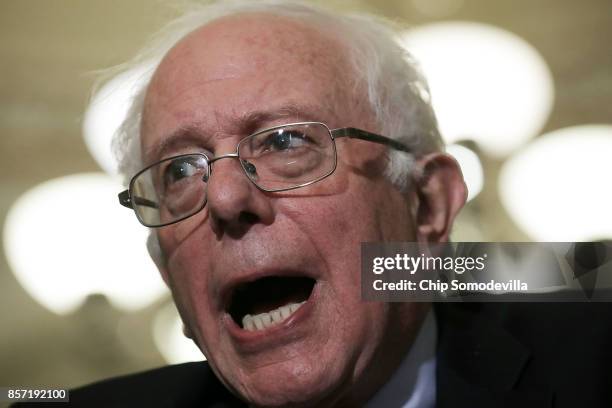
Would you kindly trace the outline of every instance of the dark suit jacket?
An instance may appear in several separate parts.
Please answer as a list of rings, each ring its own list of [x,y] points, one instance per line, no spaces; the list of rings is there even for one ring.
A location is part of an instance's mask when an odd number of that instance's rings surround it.
[[[437,406],[442,408],[459,407],[552,407],[561,408],[612,407],[612,305],[605,303],[493,303],[488,304],[467,303],[463,304],[435,304],[438,323],[437,382]],[[187,363],[109,380],[73,390],[70,395],[70,406],[81,407],[231,407],[244,405],[229,393],[216,378],[206,363]],[[57,404],[63,408],[69,404]],[[25,407],[29,404],[16,404]]]

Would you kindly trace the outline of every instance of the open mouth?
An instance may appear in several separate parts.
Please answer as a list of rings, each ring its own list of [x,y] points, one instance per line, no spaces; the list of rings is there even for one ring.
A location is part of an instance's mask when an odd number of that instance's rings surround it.
[[[314,279],[306,277],[270,276],[250,282],[246,282],[239,285],[233,290],[227,311],[235,322],[244,330],[253,331],[262,330],[282,323],[295,313],[310,296],[316,283]]]

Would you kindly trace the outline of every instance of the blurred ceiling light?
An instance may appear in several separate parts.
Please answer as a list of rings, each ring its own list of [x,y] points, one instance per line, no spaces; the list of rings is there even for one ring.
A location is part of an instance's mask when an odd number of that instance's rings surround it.
[[[463,6],[464,2],[463,0],[412,0],[412,4],[414,8],[424,15],[438,18],[447,16],[451,15],[457,11]]]
[[[546,122],[552,106],[554,95],[554,86],[550,72],[544,60],[532,46],[518,36],[494,26],[468,22],[450,22],[430,24],[405,31],[400,38],[405,47],[420,63],[430,85],[433,105],[438,117],[441,131],[448,143],[463,139],[474,139],[487,153],[499,156],[506,155],[539,133]]]
[[[460,166],[467,186],[468,192],[467,202],[471,200],[481,192],[484,182],[484,175],[482,165],[476,153],[466,147],[456,144],[446,146],[446,151],[456,159]]]
[[[532,239],[539,241],[560,241],[564,242],[585,241],[612,237],[612,191],[610,180],[612,172],[612,125],[587,125],[566,128],[551,132],[535,140],[523,150],[518,152],[505,163],[500,174],[499,189],[503,205],[514,220]]]
[[[147,252],[145,243],[148,231],[137,223],[133,213],[118,204],[117,194],[122,187],[102,172],[67,176],[45,182],[28,191],[15,202],[9,211],[5,222],[3,238],[7,260],[18,281],[33,298],[50,310],[60,314],[69,313],[80,306],[88,295],[98,293],[106,295],[115,306],[123,309],[132,310],[146,306],[162,296],[167,290]]]
[[[125,118],[132,100],[136,92],[149,77],[152,72],[152,66],[143,64],[120,74],[108,81],[96,92],[85,113],[83,121],[83,129],[86,146],[94,158],[104,171],[110,174],[117,174],[117,164],[111,149],[111,142],[114,135]]]
[[[182,322],[173,304],[169,304],[158,312],[153,321],[153,336],[155,344],[166,361],[171,364],[177,364],[181,363],[206,360],[203,354],[191,340],[185,337],[182,331]]]

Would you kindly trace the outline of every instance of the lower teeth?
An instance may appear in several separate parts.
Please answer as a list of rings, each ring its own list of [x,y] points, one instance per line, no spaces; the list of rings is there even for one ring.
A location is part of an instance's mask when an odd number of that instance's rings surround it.
[[[298,303],[291,303],[268,312],[261,313],[253,316],[249,314],[245,315],[242,320],[242,325],[245,330],[252,331],[261,330],[279,324],[288,318],[300,308],[305,301]]]

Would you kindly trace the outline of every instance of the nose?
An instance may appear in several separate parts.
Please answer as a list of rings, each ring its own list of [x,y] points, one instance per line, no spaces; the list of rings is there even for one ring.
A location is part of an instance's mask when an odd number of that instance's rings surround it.
[[[212,168],[207,184],[207,204],[212,228],[217,237],[226,234],[234,238],[240,238],[254,225],[260,223],[269,224],[275,219],[272,204],[268,194],[260,190],[248,179],[240,165],[238,158],[234,154],[220,157],[213,161]]]

